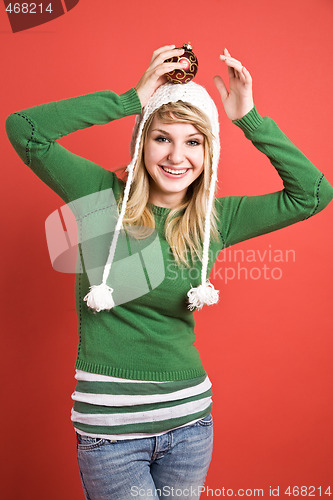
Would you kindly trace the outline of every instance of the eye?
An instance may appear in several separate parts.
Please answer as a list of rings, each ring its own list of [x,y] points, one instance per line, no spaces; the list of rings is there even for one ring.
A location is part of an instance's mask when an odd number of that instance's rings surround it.
[[[169,140],[166,137],[162,136],[156,136],[158,137],[154,138],[154,141],[164,143],[162,142],[166,142]]]
[[[196,146],[201,145],[201,142],[197,140],[192,140],[188,141],[188,144],[191,146]]]

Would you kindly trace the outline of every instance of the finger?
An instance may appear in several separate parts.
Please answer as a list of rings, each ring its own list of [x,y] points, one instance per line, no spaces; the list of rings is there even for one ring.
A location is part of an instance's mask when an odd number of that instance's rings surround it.
[[[252,83],[252,79],[251,75],[247,69],[243,66],[242,65],[241,70],[239,73],[239,77],[247,83]],[[226,49],[228,48],[224,48],[224,55],[222,55],[220,56],[221,60],[225,60],[227,58],[239,62],[241,65],[240,61],[237,60],[231,57],[229,51]],[[243,74],[244,80],[242,77]],[[234,73],[235,75],[235,70]]]
[[[214,82],[221,96],[222,102],[224,102],[227,98],[229,94],[224,82],[220,76],[216,75],[214,78]]]
[[[183,63],[177,63],[179,62],[173,63],[164,63],[164,62],[158,66],[155,69],[154,67],[154,72],[158,77],[175,70],[182,70],[185,68],[184,67]]]
[[[251,75],[247,69],[243,65],[243,73],[246,79],[247,84],[248,83],[252,83],[252,79]]]
[[[236,70],[236,77],[237,77],[244,83],[248,83],[252,82],[251,76],[250,75],[247,69],[243,66],[242,67],[240,71]]]
[[[223,56],[223,58],[227,57],[235,61],[238,61],[240,64],[240,61],[235,58],[233,58],[227,49],[226,47],[223,52],[222,58]]]
[[[242,72],[242,68],[243,68],[242,64],[238,61],[237,61],[232,58],[227,58],[223,59],[224,57],[225,56],[220,56],[221,59],[227,64],[228,68],[229,77],[233,78],[244,79],[244,75]]]
[[[238,79],[239,78],[243,83],[246,83],[246,77],[243,70],[244,69],[243,65],[240,71],[236,71],[236,75]]]
[[[220,55],[220,59],[226,62],[226,61],[230,61],[236,64],[236,65],[238,64],[240,68],[242,67],[242,63],[236,59],[231,57],[231,56]]]
[[[157,49],[153,52],[152,59],[151,58],[152,62],[158,55],[164,51],[174,49],[172,48],[176,48],[175,47],[174,43],[173,45],[168,45],[161,47]]]
[[[236,78],[236,71],[231,62],[228,62],[228,60],[223,61],[225,62],[228,68],[228,74],[230,79]]]
[[[174,49],[161,52],[152,61],[150,66],[155,67],[166,60],[171,58],[175,56],[179,56],[183,54],[185,49],[181,48],[174,48]]]

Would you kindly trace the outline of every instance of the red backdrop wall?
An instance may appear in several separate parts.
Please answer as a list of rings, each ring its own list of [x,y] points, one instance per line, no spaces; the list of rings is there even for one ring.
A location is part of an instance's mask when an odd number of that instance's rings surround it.
[[[219,172],[219,195],[259,194],[282,189],[282,183],[271,164],[226,117],[212,78],[220,73],[227,83],[227,70],[217,57],[225,47],[249,69],[253,79],[254,101],[260,114],[273,118],[282,130],[333,183],[331,126],[332,106],[332,2],[328,0],[281,0],[277,3],[260,0],[229,2],[217,0],[117,2],[80,0],[74,9],[48,23],[13,34],[3,3],[0,7],[1,69],[1,114],[2,189],[1,364],[2,496],[7,499],[83,499],[76,459],[74,431],[70,420],[77,341],[77,323],[74,300],[74,275],[57,273],[52,269],[45,240],[44,223],[48,215],[64,203],[20,161],[6,137],[4,124],[7,114],[37,104],[106,89],[121,93],[135,85],[148,65],[154,49],[166,44],[191,41],[200,63],[196,81],[206,87],[217,103],[220,113],[222,151]],[[219,304],[195,313],[198,349],[213,384],[215,436],[214,453],[206,484],[213,492],[203,493],[203,499],[218,495],[223,487],[236,490],[262,488],[268,498],[270,486],[280,488],[280,496],[289,487],[314,486],[318,497],[329,485],[333,493],[332,376],[332,225],[333,203],[327,209],[306,221],[242,243],[222,253],[215,267],[215,287],[221,290]],[[112,170],[129,162],[129,144],[134,118],[130,116],[118,122],[77,132],[59,141],[70,150]],[[226,281],[226,268],[236,270],[236,277]],[[261,274],[264,263],[271,270],[268,279]],[[256,255],[254,263],[244,261],[251,250]],[[237,274],[238,264],[248,271]],[[273,260],[278,251],[283,261]]]

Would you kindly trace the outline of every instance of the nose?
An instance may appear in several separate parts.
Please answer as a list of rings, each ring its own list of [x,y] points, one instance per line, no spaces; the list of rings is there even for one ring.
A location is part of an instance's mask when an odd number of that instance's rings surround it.
[[[167,158],[169,162],[175,165],[177,164],[181,164],[184,160],[184,153],[183,148],[181,144],[172,143],[171,145],[170,143],[170,148],[169,153]]]

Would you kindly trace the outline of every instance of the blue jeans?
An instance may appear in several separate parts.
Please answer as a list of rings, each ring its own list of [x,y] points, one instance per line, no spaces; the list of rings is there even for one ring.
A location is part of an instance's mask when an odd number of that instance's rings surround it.
[[[129,500],[168,499],[187,500],[200,498],[211,459],[213,447],[213,422],[211,414],[194,423],[168,432],[156,437],[113,441],[106,439],[94,438],[77,434],[77,455],[82,485],[87,500]]]

